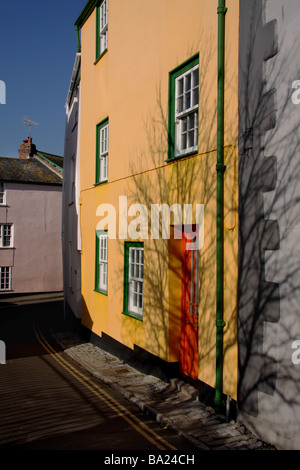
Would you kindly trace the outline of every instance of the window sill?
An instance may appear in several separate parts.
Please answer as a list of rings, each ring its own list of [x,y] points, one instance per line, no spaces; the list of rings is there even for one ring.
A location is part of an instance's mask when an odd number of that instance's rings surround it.
[[[103,290],[99,289],[94,289],[94,292],[99,293],[103,295],[108,296],[108,291]]]
[[[107,53],[108,49],[105,49],[99,56],[96,60],[95,59],[94,65],[98,65],[97,64],[106,53]]]
[[[123,311],[122,314],[126,316],[128,316],[137,320],[143,322],[143,316],[140,314],[135,313],[126,311]]]
[[[96,182],[94,185],[94,187],[102,185],[108,183],[108,180],[104,180],[102,181]]]
[[[183,159],[188,157],[197,155],[198,153],[198,149],[197,149],[190,152],[176,156],[166,158],[168,159],[166,160],[164,161],[168,163],[169,163],[174,161]]]

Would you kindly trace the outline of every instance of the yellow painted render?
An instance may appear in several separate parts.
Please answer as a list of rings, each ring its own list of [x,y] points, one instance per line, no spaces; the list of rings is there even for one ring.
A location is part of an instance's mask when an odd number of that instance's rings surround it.
[[[109,19],[108,50],[95,65],[95,10],[82,27],[81,99],[81,203],[83,324],[100,336],[104,333],[131,348],[137,345],[169,362],[177,362],[179,358],[181,274],[180,249],[177,240],[145,240],[145,265],[143,322],[123,315],[123,290],[124,240],[109,240],[108,263],[108,296],[94,291],[95,273],[95,230],[100,219],[96,214],[97,207],[106,202],[118,208],[119,196],[127,195],[129,207],[132,203],[153,204],[196,203],[205,205],[205,236],[200,255],[199,379],[210,386],[215,387],[215,328],[216,204],[216,127],[217,75],[217,0],[154,0],[150,2],[138,0],[109,0]],[[228,2],[226,19],[225,154],[225,257],[224,354],[224,392],[236,399],[237,369],[237,253],[238,247],[237,200],[238,64],[238,0]],[[168,98],[169,72],[192,56],[199,51],[200,84],[199,91],[199,144],[198,155],[167,163]],[[109,116],[109,162],[108,183],[95,186],[96,124]]]

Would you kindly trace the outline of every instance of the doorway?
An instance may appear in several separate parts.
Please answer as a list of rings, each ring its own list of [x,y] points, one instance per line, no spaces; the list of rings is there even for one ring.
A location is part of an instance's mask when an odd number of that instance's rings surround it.
[[[195,225],[191,230],[183,232],[182,241],[182,263],[181,286],[181,320],[180,343],[180,369],[182,374],[194,379],[198,379],[198,358],[199,360],[198,345],[199,313],[199,250],[196,246],[195,239],[196,239],[195,230]]]

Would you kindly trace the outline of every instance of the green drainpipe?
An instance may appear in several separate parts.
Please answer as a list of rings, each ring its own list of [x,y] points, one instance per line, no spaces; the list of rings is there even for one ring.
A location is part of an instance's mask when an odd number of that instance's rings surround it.
[[[80,36],[79,29],[78,25],[75,26],[77,41],[77,51],[78,53],[81,52],[81,47]]]
[[[225,16],[227,9],[225,5],[226,0],[219,0],[219,4],[217,9],[218,17],[218,78],[217,139],[217,163],[216,167],[217,173],[217,196],[216,233],[217,239],[216,254],[217,260],[216,299],[216,382],[215,405],[216,409],[220,410],[222,403],[223,375],[223,330],[225,323],[223,320],[223,287],[224,233],[224,211],[223,207],[224,201],[224,172],[226,168],[224,165],[224,68],[225,60],[224,56],[225,30]]]

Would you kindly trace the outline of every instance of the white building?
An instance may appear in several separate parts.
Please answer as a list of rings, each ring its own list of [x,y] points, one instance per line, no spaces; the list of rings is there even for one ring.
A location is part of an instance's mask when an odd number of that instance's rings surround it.
[[[71,313],[71,318],[79,319],[81,316],[81,247],[80,224],[80,207],[79,203],[80,193],[80,145],[79,141],[80,91],[80,71],[81,57],[79,52],[76,56],[68,93],[66,104],[66,118],[65,139],[64,162],[63,195],[62,218],[63,267],[65,310],[66,317]]]

